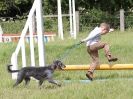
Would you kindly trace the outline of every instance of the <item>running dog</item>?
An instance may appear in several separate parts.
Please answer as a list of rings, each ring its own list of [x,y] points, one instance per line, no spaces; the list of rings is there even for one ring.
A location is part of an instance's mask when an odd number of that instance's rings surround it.
[[[32,77],[38,80],[39,80],[39,86],[41,86],[44,81],[44,80],[48,80],[49,83],[56,84],[58,86],[62,86],[59,84],[54,80],[53,81],[52,75],[53,77],[53,71],[54,73],[55,69],[57,69],[61,70],[66,67],[60,60],[57,60],[53,62],[54,63],[45,67],[25,67],[19,70],[11,70],[11,66],[13,65],[8,65],[7,68],[9,73],[13,73],[18,72],[16,83],[12,86],[14,87],[21,83],[24,79],[25,81],[25,85],[27,85],[30,81],[30,77]]]

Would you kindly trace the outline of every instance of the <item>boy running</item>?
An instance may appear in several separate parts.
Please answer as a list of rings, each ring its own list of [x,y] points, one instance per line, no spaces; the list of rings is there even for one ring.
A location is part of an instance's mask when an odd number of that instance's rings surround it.
[[[100,26],[101,27],[96,27],[95,29],[91,31],[87,38],[83,39],[82,41],[81,39],[81,43],[82,43],[86,42],[87,50],[87,51],[91,57],[92,59],[92,64],[91,62],[90,67],[87,73],[86,74],[86,75],[89,80],[93,80],[93,74],[96,67],[97,66],[99,65],[99,59],[98,50],[103,49],[104,49],[105,55],[107,58],[109,62],[115,61],[119,60],[117,58],[113,57],[112,56],[110,51],[109,50],[109,45],[106,43],[100,41],[101,39],[101,35],[105,35],[105,34],[109,33],[110,28],[109,24],[105,23],[101,23]]]

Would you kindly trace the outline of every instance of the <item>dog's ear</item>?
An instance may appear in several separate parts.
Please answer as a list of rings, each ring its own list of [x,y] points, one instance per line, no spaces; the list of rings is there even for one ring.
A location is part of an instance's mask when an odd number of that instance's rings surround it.
[[[58,65],[57,61],[55,60],[53,61],[53,65],[54,67],[52,68],[56,69]]]
[[[57,61],[55,59],[53,62],[54,65],[57,65]]]
[[[61,62],[59,60],[55,60],[52,62],[56,65],[59,65],[57,64]]]

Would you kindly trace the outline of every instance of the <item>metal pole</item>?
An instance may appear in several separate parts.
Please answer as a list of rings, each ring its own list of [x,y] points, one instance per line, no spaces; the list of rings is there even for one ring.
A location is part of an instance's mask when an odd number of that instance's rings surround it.
[[[57,2],[58,6],[58,36],[63,40],[64,39],[63,34],[63,28],[62,19],[61,6],[61,0],[57,0],[58,4]]]

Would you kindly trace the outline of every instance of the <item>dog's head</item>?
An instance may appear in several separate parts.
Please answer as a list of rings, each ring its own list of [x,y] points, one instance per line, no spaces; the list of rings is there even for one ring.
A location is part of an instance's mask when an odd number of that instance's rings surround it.
[[[55,60],[53,63],[55,67],[55,69],[60,69],[61,70],[66,67],[60,60]]]

